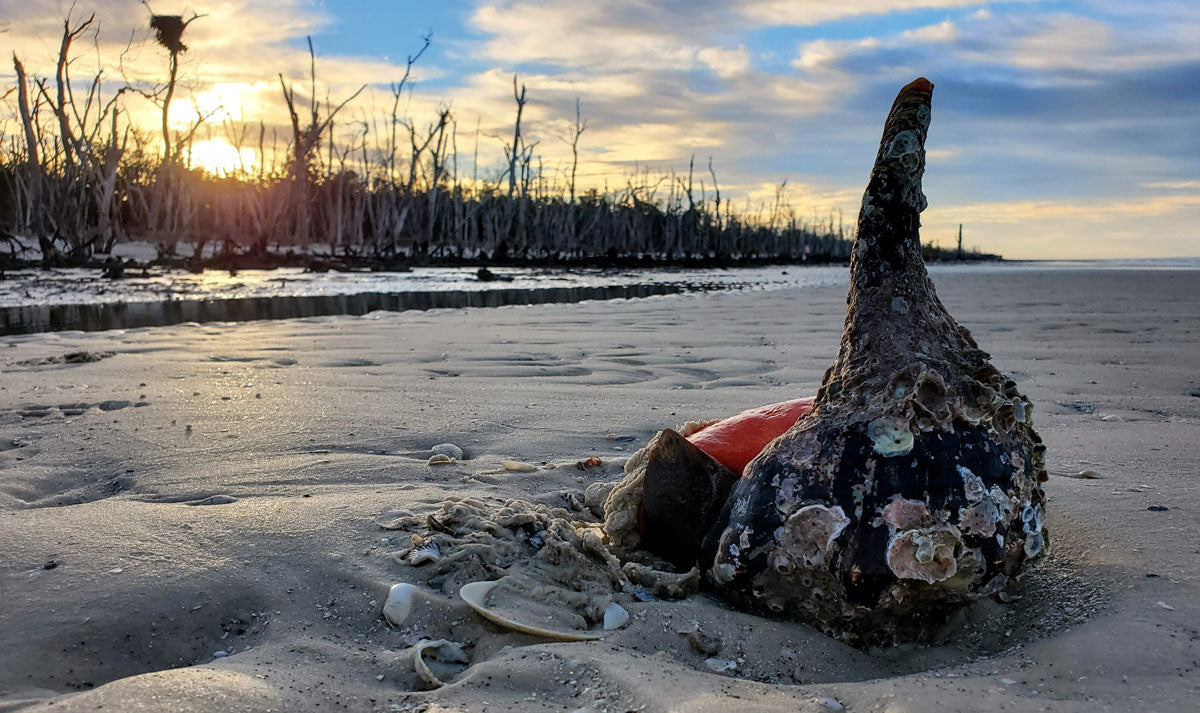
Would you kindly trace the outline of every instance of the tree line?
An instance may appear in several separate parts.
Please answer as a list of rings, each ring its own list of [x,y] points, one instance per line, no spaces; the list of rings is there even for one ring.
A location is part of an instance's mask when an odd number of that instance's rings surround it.
[[[127,81],[112,87],[102,67],[84,80],[70,76],[80,41],[99,33],[95,17],[65,17],[53,77],[31,76],[15,52],[12,58],[17,83],[5,96],[13,114],[0,138],[0,244],[7,244],[9,260],[21,258],[32,241],[43,266],[87,264],[125,240],[155,243],[161,261],[178,260],[182,244],[195,262],[265,266],[284,263],[294,252],[312,263],[315,249],[327,265],[395,268],[414,263],[645,264],[847,260],[851,245],[839,214],[803,217],[787,201],[784,181],[773,200],[741,211],[722,196],[711,158],[698,177],[694,157],[686,175],[635,171],[619,186],[577,191],[579,149],[588,125],[577,100],[569,170],[550,172],[522,127],[527,99],[526,86],[513,76],[514,121],[511,139],[503,139],[505,162],[488,176],[479,176],[477,125],[471,176],[459,173],[459,121],[449,106],[439,106],[431,120],[421,123],[400,113],[413,68],[430,45],[429,36],[407,61],[402,77],[390,84],[390,114],[379,123],[349,122],[340,139],[333,138],[339,113],[366,89],[365,85],[340,101],[318,98],[315,54],[310,38],[308,87],[298,87],[279,74],[279,88],[290,119],[289,133],[282,138],[263,123],[221,126],[232,147],[256,149],[257,164],[220,177],[191,166],[190,153],[198,132],[211,117],[199,112],[192,125],[173,129],[168,116],[177,91],[186,29],[204,16],[150,15],[149,26],[168,63],[165,81],[148,88]],[[135,93],[154,103],[161,114],[161,136],[155,137],[130,119],[124,102]],[[952,258],[963,253],[927,247],[929,258]]]

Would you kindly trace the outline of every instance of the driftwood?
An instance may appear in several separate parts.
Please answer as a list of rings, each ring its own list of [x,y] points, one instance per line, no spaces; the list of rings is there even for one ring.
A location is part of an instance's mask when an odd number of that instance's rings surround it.
[[[861,209],[852,259],[847,315],[838,358],[825,376],[813,409],[749,463],[716,517],[698,522],[712,508],[691,504],[673,525],[689,537],[707,531],[698,561],[709,585],[735,604],[765,613],[803,620],[858,646],[929,637],[954,607],[1001,591],[1026,562],[1044,555],[1044,446],[1030,424],[1032,406],[942,306],[924,267],[919,236],[919,215],[927,203],[921,189],[932,84],[920,78],[901,91],[890,112]],[[720,492],[711,486],[714,460],[691,452],[687,461],[654,451],[678,439],[660,437],[630,461],[639,468],[610,497],[608,523],[621,524],[621,507],[637,511],[640,538],[624,540],[677,561],[679,540],[659,533],[672,525],[664,484],[693,495]],[[643,502],[630,505],[630,487],[639,476]],[[679,462],[675,470],[644,468],[644,464]]]

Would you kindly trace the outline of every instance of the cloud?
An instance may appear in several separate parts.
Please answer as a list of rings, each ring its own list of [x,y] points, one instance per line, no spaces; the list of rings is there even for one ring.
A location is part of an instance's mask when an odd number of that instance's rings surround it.
[[[1200,224],[1200,194],[1166,196],[1158,195],[1114,201],[1108,199],[1072,200],[1029,200],[979,203],[928,209],[922,216],[923,241],[949,245],[959,223],[965,223],[964,244],[990,251],[1003,244],[1007,258],[1152,257],[1193,256],[1198,254],[1196,225]]]
[[[1183,191],[1200,191],[1200,180],[1177,180],[1173,181],[1152,181],[1145,184],[1146,188],[1154,190]]]
[[[733,49],[712,46],[703,48],[697,52],[697,59],[722,79],[731,79],[747,73],[751,68],[751,54],[743,45]]]
[[[759,23],[767,25],[812,26],[857,17],[907,12],[918,10],[961,8],[986,4],[986,0],[857,0],[853,2],[830,2],[826,0],[751,0],[743,4],[742,10],[747,17]]]
[[[471,16],[471,22],[479,30],[491,36],[479,47],[482,55],[492,60],[516,63],[537,63],[568,67],[588,66],[601,71],[645,67],[686,71],[696,67],[698,50],[707,43],[704,38],[715,38],[717,29],[733,15],[720,3],[709,0],[687,3],[676,0],[658,3],[623,0],[599,3],[588,0],[516,0],[482,3]]]
[[[1188,188],[1200,170],[1200,140],[1189,124],[1200,103],[1200,46],[1189,40],[1200,28],[1192,24],[1198,13],[1186,12],[1173,23],[1149,23],[1142,17],[1022,12],[982,12],[876,37],[804,42],[798,46],[792,66],[815,83],[839,76],[859,80],[861,90],[844,101],[845,122],[830,133],[829,143],[851,152],[855,135],[864,143],[876,131],[879,112],[899,85],[922,73],[936,84],[926,185],[932,206],[925,223],[949,234],[959,221],[974,225],[985,249],[1019,255],[1170,254],[1163,245],[1187,255],[1186,241],[1194,239],[1195,203],[1167,194]],[[1142,243],[1132,239],[1142,220]]]
[[[1198,190],[1200,138],[1193,125],[1200,106],[1200,6],[1168,0],[1085,0],[1067,5],[1030,2],[987,3],[970,0],[858,0],[836,3],[813,0],[611,0],[475,0],[462,35],[450,39],[449,66],[418,65],[419,79],[399,109],[422,127],[443,102],[453,108],[461,173],[478,153],[481,176],[497,173],[512,132],[514,73],[529,89],[522,129],[551,177],[566,169],[577,97],[589,123],[581,144],[580,183],[620,185],[632,171],[685,172],[693,154],[699,167],[712,155],[724,197],[751,206],[772,202],[779,182],[789,176],[785,200],[802,216],[841,211],[851,222],[876,149],[883,117],[898,87],[922,74],[937,85],[926,182],[932,205],[926,224],[941,231],[965,222],[984,248],[1029,256],[1040,250],[1149,250],[1179,243],[1197,217],[1195,204],[1168,199]],[[218,106],[217,119],[249,122],[254,133],[259,118],[284,141],[290,133],[276,77],[280,72],[307,96],[308,58],[302,36],[319,31],[346,10],[341,4],[294,0],[271,3],[225,0],[189,28],[181,91],[172,118],[181,125]],[[318,43],[318,97],[340,99],[365,83],[371,87],[340,116],[335,130],[344,138],[368,128],[371,143],[390,132],[388,83],[404,70],[384,57],[395,46],[352,48],[353,54],[322,53]],[[148,85],[163,78],[166,55],[147,39],[145,8],[127,0],[90,2],[104,25],[98,52],[117,81],[116,60],[132,32],[137,40],[123,61],[128,78]],[[62,20],[52,4],[0,0],[12,31],[4,35],[32,71],[48,74]],[[127,105],[145,126],[154,126],[154,106],[133,98]],[[1131,240],[1140,219],[1155,228],[1146,245]],[[89,48],[74,69],[79,77],[93,70],[95,52]],[[228,131],[215,123],[203,130],[216,136]]]

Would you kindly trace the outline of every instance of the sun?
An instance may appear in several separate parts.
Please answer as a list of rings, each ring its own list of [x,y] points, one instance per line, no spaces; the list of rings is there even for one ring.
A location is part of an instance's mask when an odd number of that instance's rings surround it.
[[[237,172],[248,172],[256,165],[257,159],[255,151],[249,148],[239,149],[226,141],[219,139],[209,139],[193,144],[187,155],[191,167],[199,168],[211,174],[224,177]]]

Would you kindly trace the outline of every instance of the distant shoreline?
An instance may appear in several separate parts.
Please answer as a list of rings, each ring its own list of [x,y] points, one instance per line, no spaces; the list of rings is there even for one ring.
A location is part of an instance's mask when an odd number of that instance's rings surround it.
[[[792,265],[691,268],[681,266],[631,269],[495,267],[492,281],[481,281],[472,265],[418,268],[408,272],[307,272],[298,267],[245,271],[235,276],[212,271],[199,275],[180,270],[156,268],[145,277],[135,274],[124,280],[106,280],[90,269],[26,270],[0,283],[0,336],[67,330],[94,331],[160,326],[189,322],[237,322],[416,310],[473,308],[639,298],[674,294],[752,290],[802,289],[845,284],[845,265],[826,263],[801,270]],[[930,265],[936,281],[944,274],[975,273],[982,277],[1011,271],[1200,270],[1200,259],[1138,261],[1007,261],[943,262]]]
[[[733,268],[774,266],[849,265],[848,258],[825,255],[804,256],[688,257],[673,258],[648,254],[635,255],[525,258],[511,257],[504,258],[439,256],[421,255],[388,259],[298,252],[294,253],[240,254],[220,254],[197,260],[191,257],[142,260],[130,258],[121,261],[123,270],[132,272],[145,269],[174,269],[197,273],[209,270],[266,270],[298,267],[313,272],[340,272],[363,271],[400,272],[416,267],[522,268],[569,269],[581,268],[596,269]],[[76,268],[106,271],[113,265],[109,259],[91,259],[75,263],[46,264],[42,259],[10,259],[6,262],[0,255],[0,280],[3,272],[64,268]],[[927,262],[947,263],[995,262],[1006,261],[1001,255],[971,253],[961,258],[936,255],[926,257]]]

